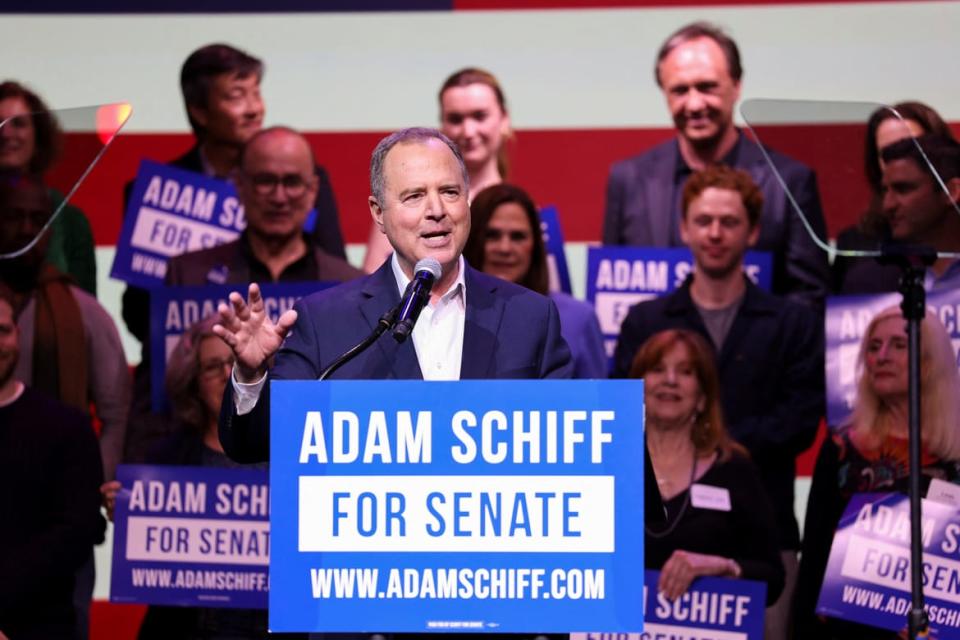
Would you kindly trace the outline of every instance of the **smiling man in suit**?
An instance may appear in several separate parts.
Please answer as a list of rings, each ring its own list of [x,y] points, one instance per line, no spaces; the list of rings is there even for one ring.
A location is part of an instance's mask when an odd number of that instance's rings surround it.
[[[303,299],[274,324],[266,317],[257,284],[251,284],[246,302],[239,293],[231,293],[229,305],[221,305],[218,332],[233,349],[238,359],[222,407],[220,435],[226,453],[239,462],[269,459],[269,395],[266,379],[314,379],[336,358],[365,338],[387,311],[398,304],[419,260],[429,257],[438,260],[443,271],[431,290],[429,304],[424,308],[409,340],[401,343],[384,334],[373,346],[336,372],[335,379],[423,379],[427,380],[553,378],[571,377],[570,351],[560,335],[557,310],[549,299],[524,288],[474,270],[461,257],[470,229],[467,173],[458,147],[437,130],[414,128],[393,133],[378,144],[371,161],[370,213],[394,249],[393,256],[375,273]],[[267,362],[276,353],[276,360],[268,375]]]
[[[677,133],[676,137],[642,154],[613,164],[608,179],[603,235],[604,244],[660,247],[684,246],[680,235],[680,195],[690,174],[717,162],[747,171],[763,192],[764,206],[756,249],[773,252],[773,292],[820,309],[827,289],[829,275],[826,254],[814,244],[756,143],[744,136],[733,124],[734,108],[740,97],[742,70],[738,46],[726,33],[711,24],[698,22],[683,27],[669,37],[660,48],[655,67],[655,78],[664,95]],[[824,238],[825,228],[815,177],[809,168],[781,154],[769,150],[770,156],[814,231]]]

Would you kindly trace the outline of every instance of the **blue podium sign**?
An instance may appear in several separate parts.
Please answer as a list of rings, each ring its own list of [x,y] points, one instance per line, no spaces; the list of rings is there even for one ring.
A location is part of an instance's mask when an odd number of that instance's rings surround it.
[[[168,359],[183,333],[195,323],[216,313],[218,304],[227,303],[230,292],[237,291],[246,297],[246,285],[210,285],[197,287],[159,287],[153,290],[150,297],[151,374],[151,405],[154,412],[165,411],[167,403],[165,377]],[[334,282],[281,282],[277,283],[262,283],[260,287],[267,315],[274,322],[286,311],[293,308],[294,304],[302,297],[338,284]]]
[[[120,465],[116,475],[122,486],[116,501],[110,598],[112,602],[235,608],[266,608],[269,587],[268,568],[270,553],[269,509],[270,505],[266,471],[174,466]]]
[[[687,248],[663,248],[606,246],[602,247],[592,247],[588,250],[587,283],[586,299],[595,306],[608,357],[612,357],[620,331],[620,327],[630,308],[640,302],[671,293],[681,286],[693,269],[692,255]],[[744,260],[744,271],[753,282],[765,290],[770,290],[772,278],[772,258],[769,253],[752,251],[746,254]]]
[[[835,533],[816,613],[895,631],[905,630],[911,605],[909,500],[906,495],[895,493],[865,493],[852,496]],[[934,636],[943,640],[960,638],[960,513],[956,507],[924,499],[921,524],[923,547],[922,577],[926,607]]]
[[[643,390],[642,381],[503,381],[439,382],[407,381],[273,381],[271,388],[271,485],[273,489],[270,625],[272,631],[387,632],[568,632],[588,626],[616,633],[642,629],[642,582],[637,569],[643,566]]]
[[[598,633],[575,633],[570,635],[570,640],[665,640],[669,639],[712,640],[763,640],[766,591],[766,586],[763,582],[706,577],[696,579],[685,594],[672,601],[655,589],[660,575],[660,571],[648,570],[645,573],[644,632],[634,634]]]

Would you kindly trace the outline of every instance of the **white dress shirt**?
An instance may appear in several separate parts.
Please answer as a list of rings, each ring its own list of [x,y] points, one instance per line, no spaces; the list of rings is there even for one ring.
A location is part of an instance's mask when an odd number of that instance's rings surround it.
[[[458,260],[458,277],[448,290],[435,303],[431,302],[423,308],[412,333],[412,337],[418,361],[424,380],[459,380],[462,359],[465,319],[465,281],[464,276],[465,262],[461,254]],[[391,264],[401,298],[410,280],[403,272],[395,253],[391,258]]]
[[[458,260],[458,275],[452,286],[436,302],[430,301],[423,309],[415,325],[411,336],[424,380],[459,380],[462,358],[466,309],[465,262],[461,255]],[[266,374],[254,383],[242,383],[237,380],[235,368],[230,377],[234,392],[235,407],[238,415],[245,415],[254,408],[267,378]],[[401,299],[410,279],[403,273],[395,253],[391,256],[391,265]]]

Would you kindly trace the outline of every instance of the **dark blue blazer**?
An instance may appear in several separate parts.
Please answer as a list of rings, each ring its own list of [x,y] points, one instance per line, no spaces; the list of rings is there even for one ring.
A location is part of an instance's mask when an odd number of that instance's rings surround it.
[[[560,333],[560,324],[556,307],[549,299],[527,289],[467,267],[465,272],[466,294],[466,313],[460,379],[516,379],[569,378],[573,375],[570,352]],[[316,379],[327,365],[370,334],[383,314],[399,303],[401,297],[388,259],[377,271],[369,276],[308,296],[296,304],[298,319],[280,350],[269,375],[271,379]],[[221,409],[220,438],[226,453],[239,463],[269,460],[269,384],[264,390],[253,411],[243,416],[235,415],[232,385],[228,383]],[[388,332],[380,337],[369,349],[338,370],[330,379],[423,379],[412,339],[399,345]]]
[[[675,208],[674,181],[680,159],[677,139],[673,139],[657,146],[642,154],[613,164],[608,178],[603,235],[603,244],[658,247],[684,246],[679,236],[678,225],[671,225],[671,217],[682,215]],[[773,292],[819,309],[828,290],[830,276],[826,253],[812,241],[801,218],[795,213],[784,191],[758,146],[741,134],[734,167],[747,171],[763,193],[764,205],[760,223],[760,235],[755,249],[773,253],[774,271]],[[826,238],[825,225],[815,175],[808,167],[784,155],[768,149],[771,158],[818,237]]]

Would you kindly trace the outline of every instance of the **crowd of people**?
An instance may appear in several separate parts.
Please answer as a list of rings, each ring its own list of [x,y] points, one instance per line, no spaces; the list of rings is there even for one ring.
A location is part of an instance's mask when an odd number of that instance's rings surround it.
[[[64,145],[56,119],[34,92],[15,80],[0,83],[0,475],[30,491],[2,493],[0,517],[20,524],[0,530],[0,638],[86,638],[93,581],[92,547],[101,541],[117,495],[116,466],[122,462],[264,468],[269,455],[269,379],[314,379],[398,302],[420,258],[435,257],[443,269],[409,342],[387,340],[340,369],[334,377],[360,379],[569,378],[644,378],[647,450],[666,515],[645,528],[646,568],[661,570],[658,590],[675,600],[701,575],[760,580],[767,585],[766,638],[892,637],[897,635],[815,613],[834,531],[853,493],[904,490],[908,481],[906,326],[895,308],[876,315],[862,337],[853,417],[832,427],[817,459],[802,536],[795,512],[796,457],[811,446],[825,413],[823,312],[826,295],[896,291],[899,273],[868,258],[829,258],[810,235],[828,236],[813,170],[792,158],[761,146],[732,122],[743,79],[740,52],[729,34],[699,21],[668,36],[653,66],[676,128],[674,138],[610,168],[603,222],[604,245],[690,248],[693,272],[677,291],[629,308],[610,363],[593,306],[553,289],[537,204],[521,186],[510,183],[509,142],[514,138],[505,92],[494,75],[479,68],[461,69],[441,84],[439,129],[405,129],[383,139],[372,154],[370,208],[373,224],[362,269],[347,263],[331,182],[302,133],[286,127],[264,127],[263,62],[224,43],[204,46],[186,58],[179,81],[196,145],[169,165],[233,183],[248,224],[237,240],[170,259],[165,286],[235,285],[245,292],[184,332],[166,364],[167,413],[156,412],[150,402],[151,343],[162,338],[148,320],[150,290],[130,286],[123,298],[123,320],[144,346],[140,364],[130,373],[114,322],[97,300],[90,221],[43,180]],[[960,249],[960,144],[933,108],[913,100],[878,109],[865,124],[864,172],[871,195],[857,224],[838,233],[838,249],[872,249],[888,241],[928,245],[943,253]],[[922,322],[923,477],[960,482],[960,393],[955,354],[942,323],[929,312]],[[267,636],[265,612],[150,607],[139,637],[257,638]],[[272,320],[264,311],[260,283],[340,282]],[[766,292],[744,275],[744,255],[755,248],[772,254],[772,288]],[[960,260],[942,255],[926,272],[928,291],[956,287]],[[703,485],[727,492],[729,509],[706,508],[693,493]]]

